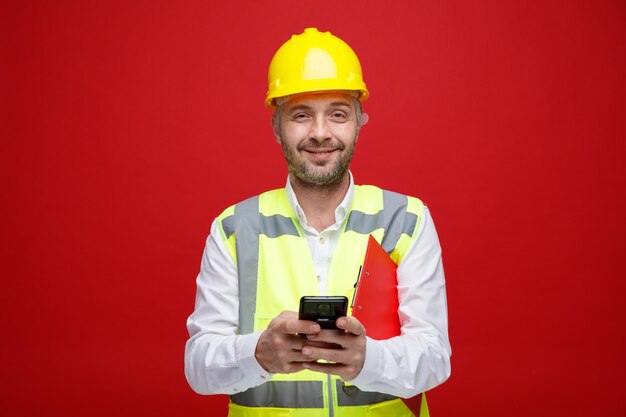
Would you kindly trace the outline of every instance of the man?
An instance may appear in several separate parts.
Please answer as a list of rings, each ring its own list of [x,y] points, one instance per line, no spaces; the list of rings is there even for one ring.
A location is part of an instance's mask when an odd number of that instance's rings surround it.
[[[367,119],[360,106],[369,94],[362,77],[361,66],[352,49],[337,37],[311,28],[291,38],[277,51],[270,66],[266,107],[276,110],[273,119],[275,139],[282,147],[289,171],[286,187],[244,201],[225,210],[213,223],[198,278],[195,310],[186,323],[191,337],[186,344],[185,373],[192,388],[200,394],[231,394],[229,416],[411,416],[411,412],[398,397],[412,397],[445,381],[450,373],[445,286],[439,242],[427,208],[417,199],[369,186],[355,186],[349,168],[360,129]],[[351,299],[370,233],[382,244],[397,265],[400,336],[380,341],[367,337],[367,329],[354,316],[341,317],[336,324],[340,330],[322,329],[315,322],[299,320],[296,312],[301,295],[343,295]],[[428,414],[424,401],[421,415]]]

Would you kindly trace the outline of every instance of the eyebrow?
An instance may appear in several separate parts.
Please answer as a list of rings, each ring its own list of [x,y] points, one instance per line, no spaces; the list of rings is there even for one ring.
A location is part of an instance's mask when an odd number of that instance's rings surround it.
[[[330,106],[339,107],[350,107],[350,103],[342,101],[331,102]]]
[[[299,104],[289,109],[288,114],[291,115],[295,112],[302,110],[311,110],[312,108],[311,106],[304,104]],[[332,102],[328,105],[331,107],[350,107],[350,103],[346,101],[334,101],[336,102]]]

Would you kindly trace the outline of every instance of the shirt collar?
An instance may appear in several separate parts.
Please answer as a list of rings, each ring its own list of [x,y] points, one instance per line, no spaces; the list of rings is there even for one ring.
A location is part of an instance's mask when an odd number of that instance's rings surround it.
[[[351,173],[349,170],[349,181],[350,179],[349,187],[342,201],[335,210],[335,224],[328,228],[339,228],[344,222],[351,207],[354,195],[354,181]],[[289,204],[302,226],[306,228],[307,223],[305,214],[298,202],[297,197],[292,187],[288,176],[286,184],[286,192]]]

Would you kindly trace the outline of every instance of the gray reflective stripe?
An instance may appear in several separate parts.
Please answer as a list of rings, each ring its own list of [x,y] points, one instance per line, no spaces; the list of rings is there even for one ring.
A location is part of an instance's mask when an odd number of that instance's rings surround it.
[[[291,218],[276,214],[278,215],[266,216],[260,215],[260,234],[264,234],[270,238],[274,238],[286,235],[300,236],[299,235],[298,231]]]
[[[259,221],[260,217],[258,196],[246,200],[236,205],[234,213],[234,227],[236,238],[236,243],[237,263],[239,283],[239,334],[245,334],[252,333],[254,329],[254,313],[256,309],[257,282],[258,268],[259,244]]]
[[[321,381],[269,381],[259,386],[251,388],[241,393],[231,395],[231,400],[235,403],[243,406],[254,407],[304,408],[324,408],[323,385]]]
[[[261,214],[259,218],[260,234],[264,234],[270,238],[274,238],[286,235],[300,236],[299,235],[298,231],[291,218],[285,216],[279,215],[265,216]],[[235,223],[235,216],[231,215],[224,218],[221,222],[226,238],[229,238],[235,231],[234,225]]]
[[[385,227],[385,234],[381,243],[381,245],[389,254],[394,249],[402,233],[406,233],[404,228],[405,224],[405,218],[408,213],[406,211],[408,200],[406,196],[393,192],[383,190],[383,203],[384,207],[383,211]],[[407,233],[411,237],[412,230]]]
[[[375,404],[386,401],[397,399],[397,397],[391,395],[374,392],[370,392],[362,391],[353,385],[345,386],[344,382],[340,380],[336,381],[337,400],[339,406],[357,406]]]
[[[241,393],[231,395],[231,400],[236,404],[249,407],[305,408],[324,408],[323,385],[321,381],[269,381],[259,386],[251,388]],[[397,399],[398,397],[382,393],[362,391],[355,386],[346,386],[342,380],[336,380],[337,403],[339,407],[369,405]],[[329,383],[329,400],[333,399]],[[328,411],[332,413],[332,406]]]
[[[390,254],[396,246],[400,238],[402,233],[412,236],[417,222],[417,216],[413,213],[407,212],[407,206],[408,198],[404,195],[388,191],[383,189],[383,209],[375,214],[366,214],[356,210],[352,210],[346,224],[345,231],[354,231],[361,234],[368,234],[378,229],[383,228],[385,229],[382,246]]]
[[[332,387],[331,376],[329,373],[327,376],[327,386],[329,410],[329,417],[334,417],[334,409],[335,409],[333,401],[333,396]]]
[[[222,220],[222,226],[228,239],[232,229],[236,237],[236,246],[239,288],[239,334],[246,334],[254,332],[254,314],[256,310],[256,303],[258,272],[259,242],[259,235],[263,234],[271,238],[287,235],[299,236],[298,231],[291,218],[280,215],[264,216],[259,213],[259,199],[257,195],[236,205],[233,216],[229,216]]]
[[[366,214],[360,211],[352,210],[347,221],[345,231],[354,231],[360,234],[370,234],[375,230],[384,227],[382,210],[375,214]]]
[[[225,217],[221,222],[224,233],[227,239],[235,232],[234,227],[234,217],[235,216],[232,215]]]

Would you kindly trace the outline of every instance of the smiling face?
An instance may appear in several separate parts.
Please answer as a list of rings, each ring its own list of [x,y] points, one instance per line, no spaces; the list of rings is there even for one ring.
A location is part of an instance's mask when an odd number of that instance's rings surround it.
[[[276,139],[282,146],[291,177],[303,185],[326,186],[339,184],[346,178],[350,162],[352,158],[357,137],[357,112],[355,101],[350,95],[332,92],[328,93],[304,95],[293,97],[280,108],[278,125],[276,129]]]

